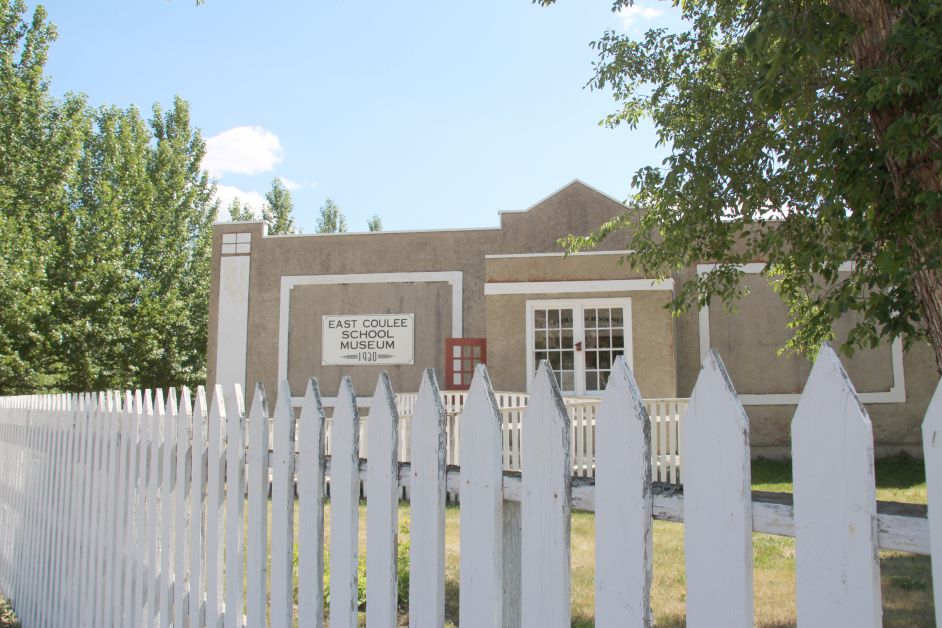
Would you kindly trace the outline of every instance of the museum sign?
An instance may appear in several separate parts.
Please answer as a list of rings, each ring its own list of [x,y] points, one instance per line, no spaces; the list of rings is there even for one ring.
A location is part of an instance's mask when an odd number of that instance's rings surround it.
[[[323,315],[322,320],[322,365],[371,365],[414,364],[414,313],[404,314],[351,315]]]

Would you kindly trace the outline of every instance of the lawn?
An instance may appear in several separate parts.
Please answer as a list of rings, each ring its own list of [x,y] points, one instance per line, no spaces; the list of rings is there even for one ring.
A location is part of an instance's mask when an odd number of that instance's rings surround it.
[[[756,626],[795,626],[795,556],[793,539],[757,533],[753,538]],[[929,557],[893,551],[880,551],[885,626],[931,626],[934,621]],[[656,624],[660,626],[685,626],[685,603],[684,532],[682,524],[655,521],[652,603]],[[594,626],[594,514],[590,512],[574,512],[572,516],[572,626]],[[877,496],[879,500],[923,503],[927,502],[923,461],[905,457],[897,457],[876,462]],[[446,510],[446,619],[449,626],[458,625],[459,547],[459,509],[450,505]],[[791,471],[789,462],[759,460],[753,463],[753,489],[758,490],[791,492]],[[408,543],[409,504],[401,504],[399,512],[401,529],[400,542]],[[365,505],[361,505],[361,554],[365,552]],[[404,614],[400,619],[405,626],[408,620]]]

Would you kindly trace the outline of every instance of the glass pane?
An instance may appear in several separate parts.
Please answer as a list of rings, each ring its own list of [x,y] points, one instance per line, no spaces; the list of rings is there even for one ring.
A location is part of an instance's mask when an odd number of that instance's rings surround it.
[[[587,351],[585,355],[585,361],[587,369],[593,369],[597,368],[597,351]]]
[[[612,349],[613,363],[614,361],[615,356],[619,356],[624,355],[624,351],[620,348]]]
[[[557,351],[550,351],[549,354],[549,358],[550,364],[554,371],[560,370],[561,366],[561,352]]]
[[[624,327],[624,308],[611,308],[611,323],[612,327]]]
[[[561,346],[564,349],[572,349],[574,345],[573,344],[573,334],[572,330],[566,330],[564,329],[562,333]]]
[[[535,352],[535,362],[534,366],[539,367],[541,361],[547,360],[547,354],[544,350],[543,352]]]
[[[570,370],[574,369],[574,353],[570,351],[562,351],[562,369],[566,370]]]
[[[590,329],[597,327],[596,320],[597,322],[597,313],[595,309],[586,309],[584,312],[584,324],[585,328]]]
[[[561,377],[560,386],[563,391],[571,391],[575,389],[574,382],[574,373],[571,371],[561,371]]]
[[[534,311],[534,325],[535,329],[546,329],[546,310],[538,309]]]
[[[624,348],[624,334],[623,330],[617,329],[619,330],[613,329],[611,333],[612,335],[612,347],[619,348]]]
[[[474,368],[476,361],[469,359],[465,359],[463,362],[463,366],[462,370],[466,373],[473,373]]]
[[[535,349],[539,350],[541,349],[545,349],[547,345],[546,338],[546,331],[536,331],[534,334]]]
[[[606,348],[610,347],[610,331],[606,329],[607,330],[599,330],[598,346],[601,348]]]
[[[459,385],[459,387],[462,383],[462,377],[460,372],[455,372],[453,375],[453,380],[452,384],[455,385]]]
[[[597,324],[599,328],[608,328],[611,326],[610,315],[610,310],[606,308],[600,308],[597,312]]]
[[[461,370],[461,360],[459,359],[455,359],[457,360],[453,360],[452,369],[456,372]]]
[[[598,347],[597,338],[597,331],[586,331],[585,346],[586,349],[592,349]]]
[[[560,309],[561,325],[564,328],[573,328],[573,310],[570,308]]]
[[[610,370],[611,368],[611,353],[607,351],[600,351],[599,354],[599,369]]]
[[[547,327],[551,329],[558,328],[559,326],[559,310],[554,309],[552,310],[548,310]]]
[[[597,373],[593,372],[586,372],[586,390],[598,390],[598,384]]]
[[[481,356],[481,351],[482,347],[476,345],[472,347],[472,356],[476,358],[480,358]]]
[[[547,347],[550,349],[560,349],[560,344],[561,332],[558,330],[550,330],[546,332],[547,334]]]
[[[461,355],[461,347],[457,345],[453,346],[453,357],[458,359]]]
[[[602,390],[606,387],[608,379],[608,373],[603,372],[599,374],[599,389]]]
[[[463,357],[470,357],[472,348],[473,347],[465,345],[462,348]]]

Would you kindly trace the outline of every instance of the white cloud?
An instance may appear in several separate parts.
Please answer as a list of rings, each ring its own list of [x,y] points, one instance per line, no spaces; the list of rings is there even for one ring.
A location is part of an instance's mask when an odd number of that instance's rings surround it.
[[[650,21],[662,15],[663,11],[654,7],[646,6],[636,2],[635,4],[623,7],[617,11],[617,16],[622,20],[625,30],[629,30],[639,21]]]
[[[222,132],[206,140],[206,154],[203,161],[203,166],[211,176],[220,177],[225,173],[246,174],[255,174],[272,170],[283,158],[283,150],[277,135],[258,126],[240,126]]]
[[[260,211],[265,201],[263,195],[255,191],[244,191],[236,187],[216,183],[216,198],[220,200],[219,215],[219,220],[229,220],[229,216],[228,209],[233,199],[239,198],[243,206],[248,205],[251,207],[256,217],[260,217]]]
[[[294,181],[282,176],[279,178],[283,184],[288,190],[293,191],[300,189],[306,186],[302,183]]]

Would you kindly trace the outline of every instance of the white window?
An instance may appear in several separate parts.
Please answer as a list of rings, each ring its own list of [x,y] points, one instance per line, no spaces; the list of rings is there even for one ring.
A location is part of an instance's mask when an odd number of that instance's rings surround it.
[[[528,387],[541,360],[547,360],[555,373],[561,390],[564,394],[585,395],[598,395],[605,388],[615,357],[623,354],[632,366],[631,321],[631,298],[608,298],[602,299],[533,300],[526,303]]]

